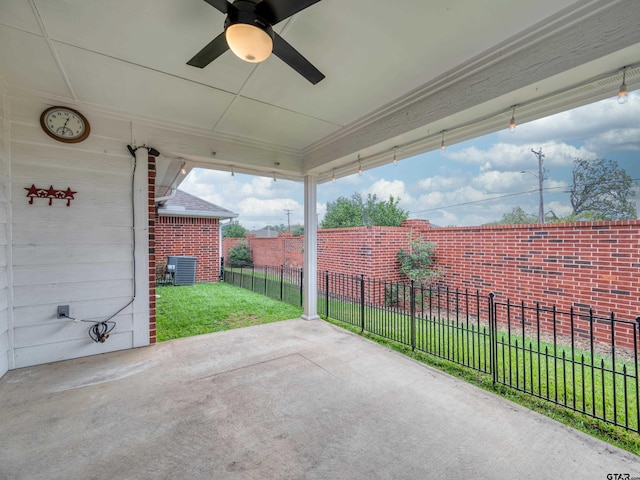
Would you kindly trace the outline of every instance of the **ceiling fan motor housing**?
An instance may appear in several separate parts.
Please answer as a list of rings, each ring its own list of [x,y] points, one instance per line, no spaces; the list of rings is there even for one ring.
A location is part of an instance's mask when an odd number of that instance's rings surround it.
[[[268,21],[255,13],[256,4],[254,2],[247,0],[238,0],[233,3],[234,10],[230,10],[225,21],[224,26],[225,32],[229,26],[237,24],[247,24],[258,28],[267,33],[273,41],[274,36],[273,29]]]

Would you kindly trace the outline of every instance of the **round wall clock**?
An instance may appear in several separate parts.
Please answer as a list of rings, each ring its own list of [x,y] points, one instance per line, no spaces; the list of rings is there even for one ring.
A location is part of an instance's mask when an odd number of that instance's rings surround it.
[[[51,137],[59,141],[67,143],[75,143],[83,141],[89,136],[90,130],[90,125],[88,121],[80,112],[68,107],[59,106],[55,106],[49,108],[42,112],[40,119],[41,128]]]

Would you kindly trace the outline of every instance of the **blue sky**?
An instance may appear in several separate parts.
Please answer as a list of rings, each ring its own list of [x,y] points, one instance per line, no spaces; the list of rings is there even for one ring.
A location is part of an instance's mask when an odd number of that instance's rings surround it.
[[[519,205],[527,212],[537,216],[538,202],[538,181],[535,175],[523,174],[523,170],[537,174],[538,162],[531,150],[543,149],[546,174],[544,197],[545,212],[552,210],[558,217],[570,213],[569,190],[574,158],[592,159],[601,158],[616,160],[640,186],[640,91],[630,92],[628,103],[620,105],[612,98],[521,125],[511,134],[508,129],[468,141],[399,161],[397,165],[391,164],[318,185],[318,211],[322,220],[328,202],[358,192],[362,194],[374,193],[384,200],[391,194],[401,199],[400,206],[410,212],[410,218],[428,219],[435,225],[478,225],[497,220]],[[303,223],[303,184],[295,182],[237,174],[233,178],[228,172],[194,169],[183,182],[180,188],[211,202],[239,213],[238,221],[249,229],[260,228],[268,224],[287,224],[286,208],[292,210],[291,224]],[[636,187],[636,204],[640,211],[640,188]]]

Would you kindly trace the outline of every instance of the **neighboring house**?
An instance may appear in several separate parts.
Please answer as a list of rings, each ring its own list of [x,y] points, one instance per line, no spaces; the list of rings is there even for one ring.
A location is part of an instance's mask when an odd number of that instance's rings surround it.
[[[174,194],[156,201],[155,247],[156,263],[158,269],[163,269],[168,256],[189,256],[197,258],[196,271],[196,282],[213,282],[218,281],[220,275],[221,235],[220,221],[235,218],[239,215],[224,208],[201,199],[178,189],[174,190]]]
[[[276,238],[278,237],[280,232],[271,229],[267,227],[261,229],[248,232],[246,233],[252,235],[253,235],[257,238]]]

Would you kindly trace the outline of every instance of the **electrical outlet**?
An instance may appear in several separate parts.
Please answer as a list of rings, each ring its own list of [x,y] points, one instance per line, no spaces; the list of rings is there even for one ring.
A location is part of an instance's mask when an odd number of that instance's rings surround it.
[[[69,317],[70,315],[70,309],[69,305],[59,305],[57,308],[57,317],[60,318]]]

